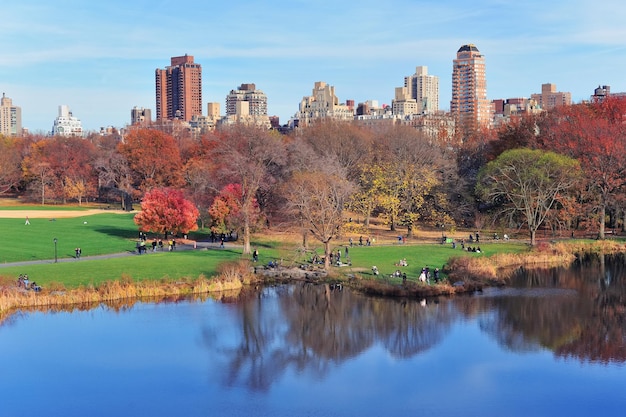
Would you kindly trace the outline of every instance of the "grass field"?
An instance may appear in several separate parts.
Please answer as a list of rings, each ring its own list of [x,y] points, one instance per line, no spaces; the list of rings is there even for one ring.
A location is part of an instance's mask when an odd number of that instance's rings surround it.
[[[471,253],[464,251],[459,247],[452,249],[451,245],[428,244],[410,245],[364,246],[357,246],[349,248],[349,254],[353,267],[368,268],[364,273],[371,274],[371,266],[376,265],[381,275],[389,275],[398,270],[406,273],[409,278],[417,279],[423,267],[429,267],[431,271],[437,267],[441,269],[452,256],[466,256],[483,257],[502,252],[520,253],[528,250],[526,245],[518,243],[491,243],[481,245],[482,253]],[[394,265],[402,259],[406,259],[408,266],[402,267]],[[345,254],[345,246],[342,255],[342,258]]]
[[[0,269],[0,276],[16,277],[25,272],[31,280],[44,287],[48,287],[51,282],[62,283],[67,288],[72,288],[84,285],[92,285],[96,286],[105,281],[117,280],[124,276],[130,277],[136,281],[140,280],[187,277],[196,278],[202,275],[209,277],[215,275],[217,266],[224,261],[240,259],[242,251],[224,250],[205,250],[151,253],[127,257],[95,260],[79,260],[61,263],[50,263],[22,266],[13,266]]]
[[[133,239],[137,237],[137,229],[132,220],[133,214],[99,214],[97,215],[54,219],[38,218],[30,219],[30,225],[25,225],[24,218],[0,218],[0,229],[2,233],[3,246],[0,256],[0,263],[36,260],[53,259],[55,251],[54,239],[57,238],[57,254],[58,258],[74,257],[74,248],[81,247],[83,256],[123,252],[135,249]]]
[[[0,218],[0,227],[4,244],[0,256],[0,263],[54,259],[55,251],[54,239],[57,239],[56,249],[58,258],[73,258],[75,247],[81,247],[83,257],[113,253],[134,252],[138,230],[132,219],[135,213],[108,213],[83,216],[76,212],[77,217],[48,219],[44,218],[30,218],[30,225],[25,225],[23,217]],[[223,261],[241,259],[240,249],[215,250],[179,251],[97,260],[83,259],[71,262],[47,263],[24,266],[9,266],[0,268],[0,276],[16,277],[23,272],[42,286],[57,281],[69,288],[81,285],[97,285],[104,281],[118,279],[125,275],[137,280],[205,276],[209,277],[215,274],[217,265]],[[440,268],[453,256],[489,256],[498,252],[522,252],[527,250],[527,245],[520,243],[493,242],[481,245],[482,254],[463,252],[460,248],[452,249],[450,245],[428,244],[397,244],[391,239],[382,244],[348,247],[352,267],[333,268],[334,272],[342,274],[358,273],[364,275],[371,275],[371,267],[376,264],[381,274],[380,278],[391,275],[397,268],[406,273],[410,279],[416,279],[423,267]],[[254,238],[252,245],[260,250],[260,264],[265,264],[270,260],[282,260],[286,265],[305,262],[312,255],[297,250],[297,240],[273,241],[271,236],[261,235]],[[207,238],[207,232],[196,232],[189,235],[191,239],[203,240]],[[334,248],[335,252],[339,249],[345,261],[345,244],[338,243]],[[311,241],[311,250],[322,253],[321,245]],[[394,266],[403,257],[409,262],[407,267]]]

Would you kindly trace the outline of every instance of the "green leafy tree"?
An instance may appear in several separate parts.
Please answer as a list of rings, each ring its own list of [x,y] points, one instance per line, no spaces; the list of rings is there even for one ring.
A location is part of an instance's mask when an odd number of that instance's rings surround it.
[[[567,204],[567,194],[576,184],[580,177],[580,166],[577,161],[566,156],[540,150],[518,149],[506,151],[481,169],[478,175],[476,193],[485,200],[495,204],[498,209],[496,215],[506,215],[512,218],[521,218],[528,225],[531,246],[536,243],[536,232],[543,223],[550,211]]]

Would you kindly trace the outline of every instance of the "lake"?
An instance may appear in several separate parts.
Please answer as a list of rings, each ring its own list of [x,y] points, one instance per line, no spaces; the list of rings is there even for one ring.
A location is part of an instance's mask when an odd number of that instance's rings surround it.
[[[624,257],[603,260],[594,259],[567,269],[517,270],[507,288],[489,289],[477,294],[425,300],[371,298],[340,288],[323,285],[301,284],[250,289],[235,297],[171,302],[131,302],[62,311],[16,313],[0,325],[0,416],[468,416],[600,416],[623,415],[626,405],[626,274]]]

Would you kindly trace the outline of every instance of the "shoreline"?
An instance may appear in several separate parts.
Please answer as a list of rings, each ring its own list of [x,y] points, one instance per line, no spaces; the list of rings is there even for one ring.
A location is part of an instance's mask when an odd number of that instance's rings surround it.
[[[308,282],[314,284],[341,285],[370,296],[416,298],[420,299],[473,293],[484,288],[505,286],[511,272],[519,268],[540,268],[569,265],[585,256],[620,254],[626,254],[626,245],[608,240],[585,244],[555,244],[545,251],[520,254],[498,254],[488,258],[470,258],[466,257],[452,258],[443,272],[447,274],[447,279],[440,283],[427,284],[410,281],[405,284],[392,284],[379,279],[374,279],[356,274],[341,275],[320,269],[312,271],[295,267],[258,270],[244,262],[225,264],[219,275],[209,278],[202,276],[195,278],[183,277],[175,279],[134,282],[126,277],[106,282],[97,287],[82,287],[71,289],[49,287],[41,292],[19,289],[14,281],[0,283],[0,322],[20,311],[66,308],[72,309],[82,305],[94,305],[135,301],[146,299],[164,301],[192,296],[211,297],[222,294],[235,295],[249,286],[296,282]]]

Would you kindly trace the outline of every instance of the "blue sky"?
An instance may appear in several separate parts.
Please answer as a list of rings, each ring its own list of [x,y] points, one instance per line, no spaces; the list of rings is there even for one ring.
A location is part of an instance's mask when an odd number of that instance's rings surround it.
[[[283,123],[297,111],[301,97],[310,95],[315,81],[324,81],[333,86],[340,102],[376,100],[381,104],[390,104],[396,87],[403,85],[403,77],[415,73],[415,66],[424,65],[440,79],[440,109],[450,109],[452,62],[460,45],[473,42],[485,56],[489,98],[527,97],[541,90],[541,83],[556,83],[558,91],[571,91],[574,102],[588,98],[599,84],[610,85],[613,92],[626,91],[626,3],[620,0],[549,0],[545,1],[467,0],[256,1],[248,0],[183,2],[135,0],[19,0],[1,5],[0,45],[0,90],[22,108],[23,124],[33,132],[49,132],[60,104],[67,104],[86,129],[95,130],[103,126],[124,127],[129,121],[132,106],[154,109],[154,69],[169,66],[171,56],[190,54],[203,66],[203,110],[208,102],[220,102],[223,113],[226,94],[243,83],[253,83],[267,94],[269,115],[278,115]]]

